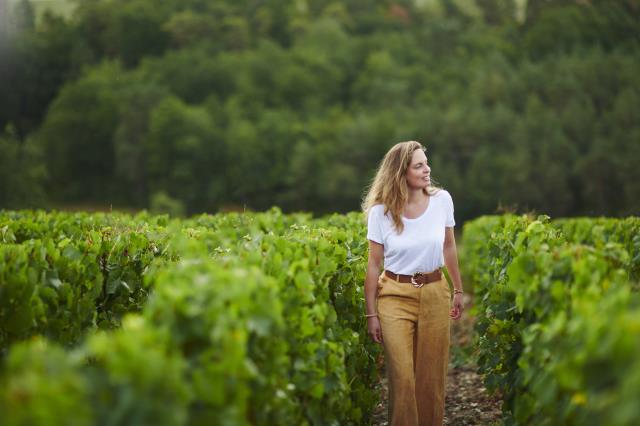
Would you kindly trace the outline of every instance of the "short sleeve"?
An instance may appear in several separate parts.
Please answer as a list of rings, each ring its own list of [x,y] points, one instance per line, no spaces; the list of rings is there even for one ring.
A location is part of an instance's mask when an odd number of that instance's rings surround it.
[[[370,208],[368,216],[368,220],[367,239],[383,245],[382,228],[382,205],[376,205]]]
[[[445,199],[446,215],[445,226],[448,227],[454,227],[455,225],[454,212],[454,207],[451,195],[446,191],[445,190],[445,195],[446,195]]]

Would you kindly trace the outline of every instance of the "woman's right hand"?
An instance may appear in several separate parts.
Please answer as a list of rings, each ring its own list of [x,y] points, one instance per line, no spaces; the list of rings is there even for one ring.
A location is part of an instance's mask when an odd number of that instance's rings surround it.
[[[377,316],[368,318],[368,333],[374,342],[381,344],[383,343],[382,332],[379,319]]]

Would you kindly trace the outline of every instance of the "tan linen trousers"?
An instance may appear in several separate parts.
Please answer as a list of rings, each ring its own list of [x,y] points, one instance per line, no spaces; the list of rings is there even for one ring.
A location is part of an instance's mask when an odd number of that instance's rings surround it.
[[[381,325],[389,390],[389,420],[391,426],[442,426],[444,414],[444,397],[449,355],[451,298],[449,286],[443,275],[441,280],[429,283],[420,288],[415,288],[411,283],[400,283],[387,277],[383,271],[378,281],[377,309]]]

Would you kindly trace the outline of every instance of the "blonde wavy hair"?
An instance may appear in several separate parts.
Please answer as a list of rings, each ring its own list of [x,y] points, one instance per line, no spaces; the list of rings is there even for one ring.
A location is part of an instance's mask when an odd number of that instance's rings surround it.
[[[407,170],[410,165],[413,154],[416,150],[421,149],[426,153],[426,148],[417,141],[408,141],[398,143],[391,148],[383,158],[373,179],[363,199],[361,206],[366,219],[371,208],[377,204],[384,204],[384,215],[390,213],[398,234],[402,232],[404,228],[401,217],[408,200],[408,187],[406,181]],[[428,195],[435,195],[441,188],[430,184],[424,191]],[[431,179],[432,183],[436,181]]]

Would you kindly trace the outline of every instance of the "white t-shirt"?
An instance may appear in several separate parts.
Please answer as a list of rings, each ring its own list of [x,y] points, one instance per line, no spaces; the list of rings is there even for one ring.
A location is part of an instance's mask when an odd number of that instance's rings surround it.
[[[441,190],[430,197],[428,207],[422,215],[413,219],[402,217],[404,229],[400,235],[396,232],[390,212],[384,216],[384,207],[381,203],[371,207],[368,218],[368,228],[367,239],[384,245],[384,269],[395,273],[409,275],[419,272],[430,272],[444,265],[443,247],[445,234],[445,227],[451,227],[455,226],[453,201],[448,191]]]

